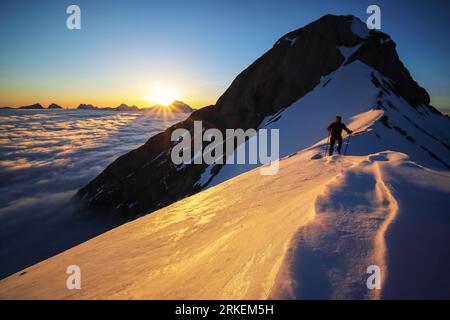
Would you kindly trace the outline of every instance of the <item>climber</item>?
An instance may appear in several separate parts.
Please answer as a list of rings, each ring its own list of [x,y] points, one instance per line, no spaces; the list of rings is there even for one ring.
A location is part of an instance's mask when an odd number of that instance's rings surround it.
[[[342,121],[342,117],[341,116],[337,116],[335,122],[329,125],[327,129],[330,133],[329,132],[330,137],[329,142],[329,153],[330,157],[333,153],[334,147],[336,140],[338,143],[337,147],[337,151],[340,155],[341,154],[342,142],[343,142],[342,137],[342,130],[345,130],[350,135],[353,131],[347,128],[347,126],[340,121]]]

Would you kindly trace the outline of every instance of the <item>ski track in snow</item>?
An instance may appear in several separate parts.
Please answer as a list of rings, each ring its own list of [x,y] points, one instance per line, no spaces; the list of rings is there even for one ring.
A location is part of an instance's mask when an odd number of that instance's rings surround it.
[[[395,153],[385,153],[365,157],[349,158],[341,159],[338,155],[326,160],[336,166],[338,162],[349,162],[354,164],[339,175],[327,185],[323,193],[317,196],[315,203],[315,218],[312,223],[302,228],[296,238],[293,252],[290,253],[288,264],[293,265],[288,270],[293,273],[294,282],[288,288],[284,288],[284,295],[290,289],[289,298],[323,299],[368,298],[379,298],[380,291],[368,292],[365,280],[366,276],[365,271],[369,265],[376,265],[380,267],[383,275],[382,284],[387,274],[386,259],[386,245],[384,240],[385,232],[397,213],[397,203],[390,190],[384,183],[382,166],[383,162],[400,157]]]

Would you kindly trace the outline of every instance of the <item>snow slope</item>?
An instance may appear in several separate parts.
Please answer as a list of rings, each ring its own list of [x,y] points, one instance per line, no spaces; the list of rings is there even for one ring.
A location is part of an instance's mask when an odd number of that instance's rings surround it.
[[[31,267],[0,282],[0,298],[115,299],[218,299],[317,298],[371,299],[386,298],[450,298],[450,278],[448,272],[450,253],[447,249],[450,238],[450,215],[444,209],[449,206],[450,178],[449,170],[432,170],[419,165],[400,152],[387,151],[361,156],[322,158],[323,144],[319,143],[310,148],[281,160],[279,174],[272,176],[261,176],[258,169],[253,170],[99,236],[65,252]],[[67,265],[79,265],[82,273],[82,290],[68,290],[65,286]],[[373,291],[366,289],[366,267],[376,264],[382,269],[382,289]],[[350,126],[369,126],[383,111],[370,111],[355,118]],[[358,136],[370,139],[371,132],[365,132]]]

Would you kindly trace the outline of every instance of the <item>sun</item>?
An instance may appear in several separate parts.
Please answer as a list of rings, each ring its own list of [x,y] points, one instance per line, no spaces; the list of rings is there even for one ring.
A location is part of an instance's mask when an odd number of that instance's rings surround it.
[[[149,100],[157,104],[164,105],[162,106],[167,106],[174,102],[174,101],[178,99],[176,92],[173,88],[165,87],[155,87],[151,92],[148,97]]]

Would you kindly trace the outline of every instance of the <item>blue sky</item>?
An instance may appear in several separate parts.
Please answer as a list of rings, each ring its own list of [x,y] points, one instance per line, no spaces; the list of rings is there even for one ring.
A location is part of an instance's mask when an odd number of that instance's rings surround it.
[[[214,103],[238,73],[271,47],[283,34],[303,26],[327,13],[340,14],[353,14],[365,21],[367,5],[378,4],[382,12],[382,31],[389,33],[396,43],[400,57],[413,76],[431,95],[433,104],[441,109],[450,109],[450,65],[448,57],[450,47],[449,26],[450,1],[345,1],[327,0],[305,1],[232,0],[186,1],[59,0],[11,1],[0,0],[0,105],[16,106],[36,102],[46,103],[55,102],[71,108],[85,101],[103,106],[113,106],[122,102],[144,106],[152,104],[148,97],[153,87],[170,87],[175,89],[179,98],[197,107]],[[67,30],[66,25],[66,7],[75,3],[81,7],[81,30]]]

